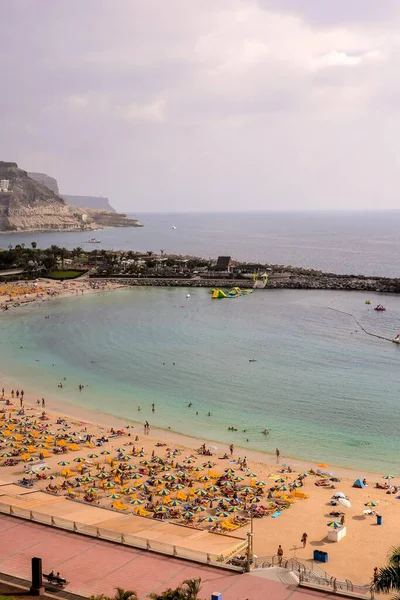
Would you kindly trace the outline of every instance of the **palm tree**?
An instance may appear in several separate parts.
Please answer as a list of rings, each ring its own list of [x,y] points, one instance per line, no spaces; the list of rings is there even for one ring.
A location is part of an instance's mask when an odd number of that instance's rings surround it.
[[[137,595],[135,591],[129,590],[124,590],[123,588],[117,587],[116,592],[112,600],[137,600]]]
[[[400,546],[392,548],[388,555],[388,564],[379,570],[377,577],[374,582],[376,591],[388,594],[392,592],[400,592]],[[395,595],[392,600],[400,600],[400,594]]]
[[[201,578],[196,578],[198,579],[192,578],[194,579],[188,579],[183,582],[183,586],[187,586],[185,591],[187,600],[197,600],[201,587]]]
[[[32,243],[31,241],[31,246],[34,251],[37,247],[37,242],[33,241]]]
[[[200,591],[201,583],[201,578],[196,579],[192,579],[186,580],[179,586],[174,590],[170,588],[158,594],[156,593],[149,594],[149,598],[152,600],[198,600],[198,595]]]

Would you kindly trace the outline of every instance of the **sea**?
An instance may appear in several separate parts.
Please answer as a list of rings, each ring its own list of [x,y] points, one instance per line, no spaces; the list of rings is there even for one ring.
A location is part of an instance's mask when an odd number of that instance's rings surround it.
[[[371,332],[390,339],[400,331],[400,300],[399,296],[356,292],[289,290],[261,290],[233,299],[212,300],[207,289],[163,288],[132,288],[21,307],[0,315],[0,370],[4,379],[21,383],[29,399],[29,388],[41,391],[51,409],[51,398],[107,413],[163,429],[169,429],[204,440],[218,448],[223,441],[245,449],[273,453],[277,446],[289,462],[292,457],[381,473],[397,471],[400,436],[398,425],[400,347],[388,341],[366,335],[358,323]],[[400,213],[365,213],[229,215],[141,215],[142,229],[111,229],[98,232],[102,247],[149,250],[208,256],[229,254],[239,259],[309,266],[337,272],[398,276],[400,261],[398,227]],[[82,233],[3,235],[7,242],[72,247],[83,244]],[[380,314],[372,308],[382,302],[388,310]],[[78,384],[86,385],[79,393]]]

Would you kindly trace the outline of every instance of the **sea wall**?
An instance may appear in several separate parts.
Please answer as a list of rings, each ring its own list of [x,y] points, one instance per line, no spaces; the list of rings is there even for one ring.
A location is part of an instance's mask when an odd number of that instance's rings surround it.
[[[253,288],[253,282],[245,282],[245,286],[243,280],[207,280],[163,278],[150,278],[109,277],[105,278],[98,278],[100,282],[106,280],[120,285],[133,286],[171,287],[188,287],[211,288],[231,288],[237,286],[243,288]],[[95,281],[97,278],[93,278]]]

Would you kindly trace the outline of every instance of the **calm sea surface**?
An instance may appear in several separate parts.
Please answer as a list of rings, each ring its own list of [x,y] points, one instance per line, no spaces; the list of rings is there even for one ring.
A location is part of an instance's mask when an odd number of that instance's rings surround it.
[[[69,248],[80,246],[87,248],[128,249],[143,251],[151,250],[157,252],[162,248],[168,253],[179,253],[212,257],[220,255],[231,255],[234,259],[313,267],[339,273],[376,275],[398,277],[400,273],[400,211],[368,212],[245,213],[215,214],[206,213],[198,214],[135,214],[143,224],[143,228],[108,229],[94,233],[102,240],[98,245],[82,244],[94,234],[80,232],[28,234],[1,234],[0,246],[5,248],[10,244],[37,242],[40,247],[46,247],[52,244]]]
[[[50,302],[0,315],[0,352],[1,370],[6,377],[29,381],[48,398],[66,399],[82,405],[158,426],[211,440],[231,442],[239,446],[271,452],[278,446],[284,455],[384,472],[397,470],[400,439],[399,420],[399,371],[400,347],[365,335],[349,316],[333,311],[329,306],[353,313],[368,330],[391,337],[400,331],[400,297],[369,295],[372,303],[383,302],[387,307],[386,313],[377,313],[365,303],[366,295],[360,293],[313,291],[258,291],[246,297],[214,301],[204,289],[163,289],[143,288]],[[142,230],[120,231],[121,236],[141,236]],[[308,249],[308,255],[318,261],[322,255]],[[310,245],[322,245],[321,234],[317,235]],[[260,246],[254,245],[254,252],[248,247],[248,257],[256,255]],[[89,386],[80,394],[77,389],[79,382]],[[66,387],[60,391],[56,385],[65,378]],[[375,243],[365,238],[365,251]],[[239,428],[235,434],[227,431],[229,425]],[[266,426],[272,432],[266,437],[261,432]],[[299,258],[290,262],[305,263],[300,253]],[[292,248],[287,240],[283,254]],[[156,406],[155,414],[150,411],[152,401]],[[394,252],[392,266],[399,258]],[[379,271],[379,256],[374,269]],[[336,259],[332,251],[332,269]]]

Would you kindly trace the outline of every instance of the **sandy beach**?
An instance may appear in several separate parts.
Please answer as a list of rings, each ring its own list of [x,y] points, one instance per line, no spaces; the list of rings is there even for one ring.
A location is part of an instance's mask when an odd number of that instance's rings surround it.
[[[109,439],[100,446],[80,442],[79,446],[62,454],[53,454],[52,443],[47,446],[45,460],[49,475],[40,480],[35,480],[34,489],[45,490],[50,485],[59,487],[67,479],[69,483],[60,493],[66,495],[71,491],[71,486],[78,474],[76,456],[88,461],[89,466],[97,463],[99,469],[110,468],[109,459],[123,456],[118,448],[130,454],[133,444],[142,461],[151,460],[153,452],[165,458],[173,448],[175,461],[185,468],[190,466],[190,473],[193,480],[192,489],[203,489],[207,495],[203,504],[206,510],[205,516],[214,516],[216,503],[209,511],[209,499],[218,500],[220,493],[209,494],[207,488],[215,482],[214,474],[221,476],[226,469],[231,469],[239,490],[247,485],[254,485],[254,481],[264,481],[266,485],[259,489],[260,506],[267,506],[271,499],[288,499],[286,506],[280,510],[276,505],[262,517],[253,519],[254,531],[254,552],[259,558],[274,555],[280,543],[286,558],[296,557],[311,564],[314,549],[328,552],[329,562],[318,565],[332,576],[364,585],[370,583],[374,566],[383,566],[388,551],[398,540],[399,515],[397,494],[388,494],[382,489],[375,489],[375,482],[386,483],[381,475],[360,473],[328,466],[319,466],[283,457],[284,453],[279,458],[234,448],[231,458],[229,448],[222,444],[205,444],[213,456],[199,456],[196,452],[203,441],[176,434],[170,431],[151,430],[145,435],[143,426],[69,405],[52,405],[51,399],[46,398],[44,409],[37,405],[27,382],[21,381],[20,385],[25,391],[24,408],[29,420],[38,423],[43,409],[50,420],[44,421],[53,432],[62,427],[65,419],[71,432],[84,441],[88,434],[93,441],[103,437]],[[338,543],[328,542],[328,522],[339,521],[341,517],[329,514],[336,511],[344,514],[347,535]],[[0,481],[15,482],[23,477],[24,467],[30,463],[22,461],[15,466],[0,466]],[[124,504],[128,500],[123,498],[123,481],[120,489],[110,488],[117,496],[113,498],[103,490],[96,499],[103,506],[110,506],[115,502]],[[8,406],[2,401],[5,415],[16,419],[20,402],[11,398],[11,389],[5,389],[5,396],[14,405]],[[351,503],[351,507],[330,504],[332,496],[341,491]],[[364,514],[368,501],[377,504],[371,509],[383,516],[383,525],[377,525],[376,514]],[[3,437],[1,452],[21,453],[19,447],[6,447],[11,442]],[[248,521],[234,530],[235,535],[245,538],[250,525]],[[298,475],[306,472],[307,476],[302,479],[303,487],[290,491],[291,482],[297,481]],[[224,520],[237,524],[237,516],[244,520],[249,513],[243,510]],[[93,483],[90,479],[85,486],[74,489],[72,493],[82,497]],[[356,478],[367,479],[367,487],[359,490],[351,486]],[[162,495],[158,495],[160,485],[152,498],[155,508],[164,504]],[[62,468],[58,463],[66,460],[72,475],[61,476]],[[310,473],[310,469],[333,475],[341,481],[330,481],[330,475],[323,477]],[[217,522],[202,524],[199,516],[195,527],[216,528]],[[111,431],[123,430],[124,434],[115,439],[109,437]],[[306,548],[300,541],[304,532],[308,535]],[[39,456],[40,450],[31,448],[31,456]],[[169,485],[169,501],[176,496]],[[149,497],[135,496],[141,502],[147,502]],[[280,487],[268,497],[268,489]],[[325,481],[325,487],[314,485],[320,481]],[[247,467],[243,467],[243,458],[246,453]],[[180,497],[184,500],[187,488]],[[299,493],[307,498],[295,497]],[[211,479],[203,476],[211,473]],[[2,465],[8,458],[3,456]]]

